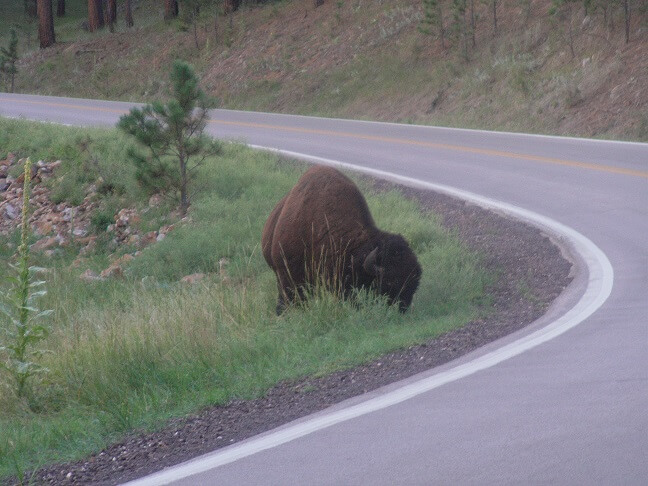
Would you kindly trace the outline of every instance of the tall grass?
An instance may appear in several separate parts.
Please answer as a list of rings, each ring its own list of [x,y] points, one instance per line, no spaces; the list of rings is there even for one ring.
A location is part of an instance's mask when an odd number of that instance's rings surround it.
[[[19,407],[5,395],[0,396],[0,477],[15,473],[14,459],[24,471],[37,465],[76,458],[102,447],[129,431],[157,428],[167,419],[237,398],[256,398],[279,381],[326,373],[370,360],[388,351],[422,341],[461,325],[474,316],[487,277],[479,266],[479,259],[439,226],[436,216],[421,211],[396,191],[377,195],[360,182],[378,226],[385,230],[399,232],[409,240],[423,267],[422,280],[410,312],[404,315],[371,294],[359,295],[360,305],[340,300],[333,294],[317,290],[304,306],[290,309],[278,318],[274,312],[277,295],[275,276],[264,262],[259,246],[263,223],[278,200],[291,188],[302,172],[272,155],[254,152],[239,145],[226,145],[223,155],[204,164],[187,222],[182,223],[161,242],[147,249],[126,268],[126,279],[89,283],[78,280],[83,268],[69,267],[70,257],[38,262],[53,267],[47,279],[50,291],[41,304],[53,310],[51,332],[43,346],[56,352],[43,357],[43,365],[49,369],[48,380],[32,399],[38,414]],[[31,139],[42,140],[42,156],[63,140],[87,136],[95,149],[106,143],[98,158],[100,166],[119,166],[122,148],[110,145],[122,143],[114,131],[77,131],[23,122],[1,121],[2,126],[17,136],[0,137],[0,152],[26,150],[29,141],[20,137],[18,127],[29,128]],[[142,209],[143,217],[151,213],[125,167],[124,198]],[[208,273],[208,278],[192,286],[177,282],[181,276],[196,272]],[[230,260],[225,281],[217,272],[217,262],[224,257]],[[100,251],[86,262],[99,268],[109,260]],[[64,177],[77,177],[71,167]]]

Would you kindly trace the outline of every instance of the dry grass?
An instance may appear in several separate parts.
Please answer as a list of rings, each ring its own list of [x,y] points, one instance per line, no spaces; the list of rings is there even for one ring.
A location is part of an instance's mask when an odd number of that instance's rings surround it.
[[[574,9],[574,59],[565,37],[565,22],[549,16],[550,0],[530,0],[528,9],[513,1],[501,2],[498,34],[494,36],[486,4],[477,1],[476,45],[467,62],[454,46],[443,49],[436,39],[419,34],[421,7],[419,0],[327,2],[316,10],[311,3],[292,1],[272,3],[264,7],[244,8],[234,16],[232,33],[222,18],[215,33],[213,17],[206,15],[199,33],[200,49],[194,47],[192,34],[160,22],[159,5],[143,0],[139,15],[146,13],[147,23],[136,23],[138,31],[94,36],[80,35],[48,51],[27,56],[18,80],[18,89],[26,92],[133,100],[151,99],[165,93],[164,74],[173,60],[179,57],[195,65],[207,90],[221,99],[223,107],[434,124],[577,135],[644,139],[648,87],[639,81],[648,74],[648,31],[645,10],[634,11],[631,44],[624,45],[620,9],[613,14],[614,28],[606,26],[600,13],[593,14],[584,22],[583,10]],[[445,2],[447,18],[451,2]]]

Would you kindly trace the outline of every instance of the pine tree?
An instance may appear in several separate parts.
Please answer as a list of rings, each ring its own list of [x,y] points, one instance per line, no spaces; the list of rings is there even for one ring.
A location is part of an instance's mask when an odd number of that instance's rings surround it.
[[[201,7],[206,6],[206,3],[211,0],[180,0],[182,7],[180,10],[180,16],[185,28],[192,31],[196,48],[197,49],[199,48],[198,35],[198,20],[200,15]]]
[[[575,4],[580,3],[580,0],[552,0],[552,6],[550,10],[550,14],[554,15],[562,21],[566,23],[566,40],[567,40],[572,58],[576,57],[574,42],[575,42],[574,21],[574,8]]]
[[[427,35],[434,35],[436,30],[441,41],[442,47],[445,48],[445,32],[441,7],[438,0],[423,0],[423,10],[424,16],[419,27],[420,32]]]
[[[493,36],[497,36],[497,11],[498,1],[500,0],[491,0],[492,17],[493,21]]]
[[[466,60],[468,59],[468,43],[467,39],[468,35],[468,27],[466,21],[467,0],[453,0],[452,6],[453,18],[453,32],[460,44],[463,55]]]
[[[165,5],[164,20],[170,20],[177,17],[179,12],[178,4],[177,0],[165,0]]]
[[[7,90],[10,92],[14,92],[15,84],[15,76],[17,73],[17,69],[16,64],[19,58],[17,48],[18,42],[18,38],[15,30],[13,28],[10,32],[10,39],[7,48],[0,48],[0,71],[7,79]]]
[[[37,0],[37,7],[38,23],[39,27],[38,30],[39,34],[40,48],[46,48],[52,46],[55,42],[55,38],[53,17],[52,0]]]
[[[126,0],[125,3],[125,19],[127,27],[132,27],[134,24],[132,13],[132,9],[131,0]]]
[[[121,117],[117,126],[126,133],[133,136],[139,144],[149,150],[146,156],[133,150],[129,153],[137,169],[137,177],[141,185],[153,191],[171,191],[179,194],[181,215],[185,215],[190,204],[189,191],[189,183],[197,168],[207,157],[220,153],[220,145],[203,134],[208,119],[208,109],[214,104],[197,85],[199,81],[192,68],[184,62],[176,61],[173,66],[171,77],[173,89],[173,99],[166,104],[157,101],[142,108],[132,108],[130,113]]]
[[[106,5],[106,20],[108,24],[110,32],[114,32],[114,25],[116,21],[117,17],[117,7],[116,0],[107,0]]]

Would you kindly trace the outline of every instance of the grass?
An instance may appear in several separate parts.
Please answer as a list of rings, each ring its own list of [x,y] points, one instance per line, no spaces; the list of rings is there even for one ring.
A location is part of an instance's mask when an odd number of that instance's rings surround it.
[[[146,250],[126,267],[126,279],[86,283],[78,278],[85,268],[103,269],[109,262],[106,247],[100,245],[79,269],[69,265],[75,255],[71,249],[54,258],[37,257],[36,264],[49,267],[47,294],[39,306],[53,310],[51,333],[42,346],[51,351],[41,363],[51,371],[28,394],[32,412],[5,388],[0,391],[0,477],[17,474],[41,465],[75,459],[96,451],[134,430],[149,430],[161,426],[166,420],[238,398],[256,398],[279,381],[323,374],[367,361],[389,351],[423,341],[460,325],[475,317],[488,277],[480,268],[479,259],[441,228],[434,214],[424,213],[397,191],[378,194],[359,182],[379,227],[403,234],[410,242],[423,268],[423,277],[410,312],[402,315],[372,295],[361,295],[359,307],[318,291],[303,308],[291,309],[280,317],[275,316],[276,279],[262,258],[259,247],[262,227],[273,206],[294,184],[304,169],[278,159],[275,155],[255,152],[238,145],[226,145],[222,156],[210,160],[203,168],[193,194],[190,221],[182,223],[162,241]],[[55,193],[61,187],[87,187],[100,174],[120,173],[119,180],[106,179],[120,189],[102,196],[108,201],[141,208],[142,224],[151,227],[170,222],[165,211],[146,209],[147,196],[140,191],[123,154],[129,142],[114,130],[84,130],[13,120],[0,120],[0,157],[9,151],[41,158],[63,160],[61,175],[50,182]],[[178,282],[180,277],[196,272],[208,273],[207,278],[192,287]],[[9,260],[15,235],[0,240],[0,259]],[[222,281],[216,270],[221,257],[229,258],[228,280]]]
[[[625,47],[620,29],[607,29],[600,11],[590,16],[591,27],[578,26],[576,58],[572,58],[563,38],[564,25],[548,15],[549,0],[531,1],[532,16],[528,18],[512,5],[501,7],[499,34],[493,35],[488,4],[476,1],[477,15],[476,46],[465,61],[449,31],[446,50],[431,36],[423,36],[418,30],[422,13],[420,1],[406,0],[395,2],[372,2],[361,0],[328,4],[319,8],[296,1],[276,1],[244,6],[233,15],[231,32],[227,18],[216,17],[213,9],[203,9],[199,23],[199,48],[180,20],[166,23],[162,19],[162,4],[154,0],[135,2],[135,27],[126,29],[120,16],[115,35],[105,30],[91,35],[79,28],[86,15],[86,0],[67,0],[69,16],[54,19],[59,46],[40,52],[35,41],[35,23],[25,23],[21,2],[2,2],[0,13],[0,44],[5,46],[10,26],[19,24],[21,62],[15,84],[17,92],[144,102],[166,96],[166,73],[175,58],[190,62],[203,79],[205,90],[221,100],[224,108],[268,111],[536,133],[646,140],[644,112],[631,106],[641,106],[646,97],[640,83],[628,89],[627,98],[636,100],[620,109],[607,95],[611,87],[626,84],[629,79],[640,79],[641,64],[633,60],[646,44],[646,8],[635,11],[632,42]],[[623,11],[617,4],[612,16],[620,27]],[[442,2],[449,29],[451,1]],[[591,61],[586,70],[582,64],[587,58]]]

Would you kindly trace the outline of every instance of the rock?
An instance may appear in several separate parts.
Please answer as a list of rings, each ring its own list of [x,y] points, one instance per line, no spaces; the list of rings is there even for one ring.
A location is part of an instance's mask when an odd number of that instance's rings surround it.
[[[137,234],[133,234],[129,235],[126,241],[127,244],[139,247],[140,246],[140,242],[142,238],[141,235]]]
[[[151,231],[147,233],[140,239],[139,248],[144,248],[149,245],[155,242],[156,242],[157,236],[157,232],[155,231]]]
[[[77,214],[77,209],[73,207],[67,207],[62,211],[63,217],[63,221],[68,222],[72,221],[75,218]]]
[[[19,210],[14,205],[7,203],[4,208],[4,213],[6,218],[12,220],[16,219],[19,215]]]
[[[74,268],[78,268],[82,265],[86,263],[86,259],[80,256],[79,256],[71,263],[70,267]]]
[[[117,227],[125,227],[131,224],[136,224],[140,222],[140,219],[135,209],[128,209],[126,208],[119,211],[115,219]]]
[[[89,238],[84,238],[84,240],[90,240],[86,242],[88,243],[82,243],[86,245],[79,251],[79,255],[85,255],[92,251],[96,246],[96,237],[91,237]]]
[[[50,249],[59,244],[58,236],[53,236],[45,238],[39,240],[30,247],[32,251],[42,251]]]
[[[188,275],[182,278],[181,281],[182,283],[193,284],[197,283],[205,278],[205,274],[201,273],[196,273],[194,274]]]
[[[125,254],[113,261],[112,265],[121,265],[127,263],[128,263],[134,259],[134,256],[130,254]]]
[[[166,235],[165,233],[161,233],[157,235],[156,240],[158,242],[160,242],[165,239]]]
[[[38,234],[42,236],[45,236],[53,232],[54,228],[52,222],[48,221],[38,221],[33,224],[34,231]]]
[[[230,281],[230,279],[227,272],[227,266],[230,262],[228,258],[223,257],[219,261],[219,275],[221,279],[221,281],[226,283]]]
[[[148,203],[149,207],[156,207],[160,206],[163,201],[163,197],[159,194],[153,194],[155,195],[151,196]]]
[[[124,273],[122,268],[119,264],[113,263],[113,264],[101,272],[100,275],[101,278],[124,278]]]
[[[159,233],[162,234],[167,234],[175,229],[175,225],[173,224],[169,225],[167,225],[160,228]]]
[[[103,278],[98,275],[93,271],[89,269],[82,274],[81,274],[79,278],[87,282],[100,281],[105,280],[105,278]]]
[[[76,237],[78,237],[82,238],[87,236],[88,232],[87,230],[80,228],[75,228],[72,232],[72,234]]]

